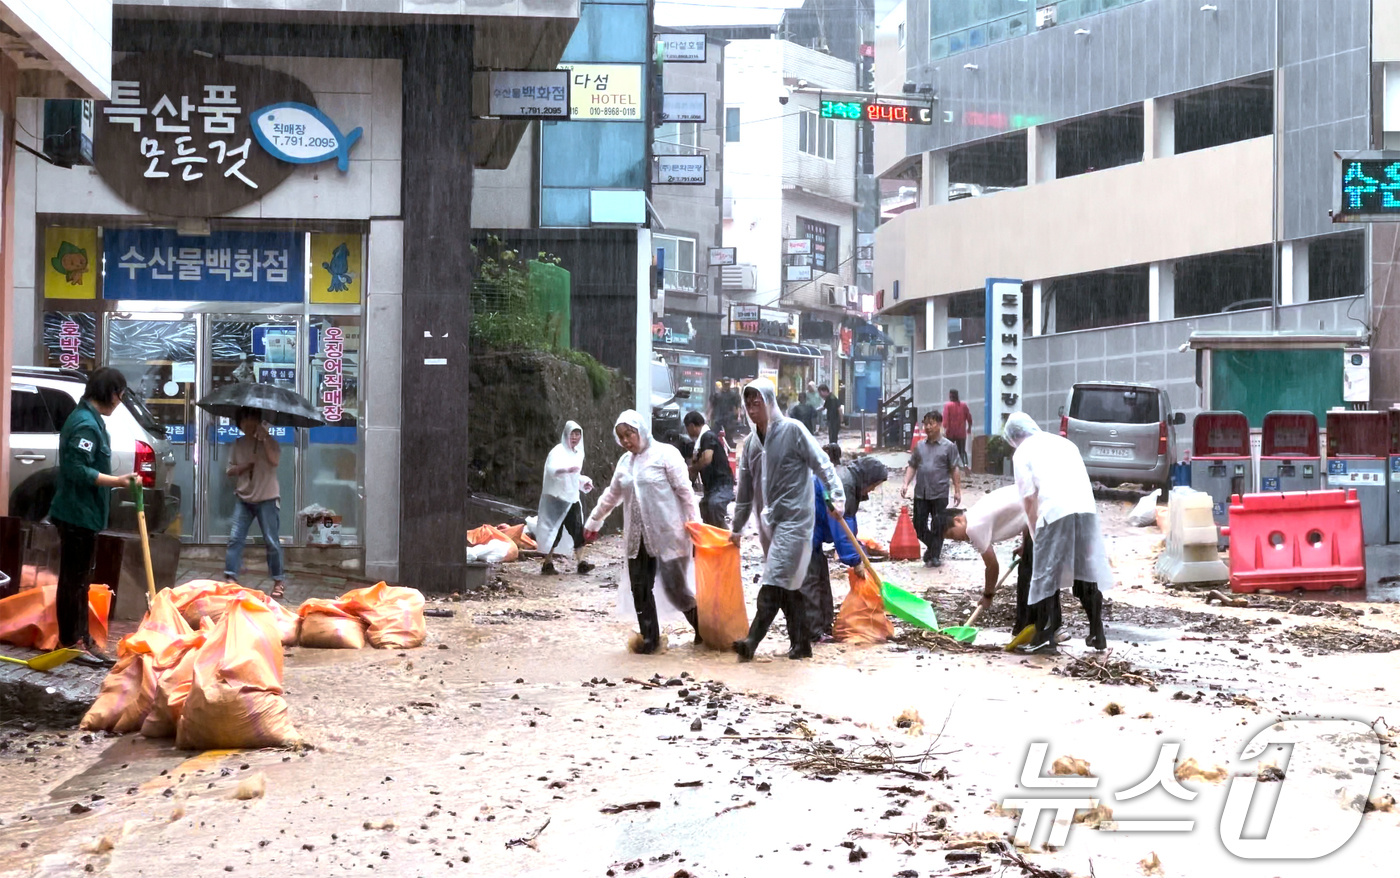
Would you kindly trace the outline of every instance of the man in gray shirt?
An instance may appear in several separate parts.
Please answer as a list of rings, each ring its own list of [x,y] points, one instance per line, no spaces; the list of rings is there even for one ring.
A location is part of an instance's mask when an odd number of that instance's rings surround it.
[[[919,539],[926,546],[923,558],[926,567],[942,567],[941,553],[946,525],[942,516],[948,507],[950,481],[953,489],[953,506],[961,506],[961,478],[958,466],[959,454],[956,446],[942,435],[942,414],[935,409],[925,414],[923,421],[926,437],[912,452],[901,494],[907,499],[911,483],[915,485],[914,511],[914,526]]]

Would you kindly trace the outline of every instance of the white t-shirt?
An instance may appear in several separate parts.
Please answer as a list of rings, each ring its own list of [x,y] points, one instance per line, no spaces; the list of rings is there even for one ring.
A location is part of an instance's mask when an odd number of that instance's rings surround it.
[[[1034,530],[1037,534],[1041,527],[1070,515],[1097,512],[1091,484],[1079,450],[1070,440],[1055,434],[1037,432],[1026,438],[1016,450],[1014,456],[1015,484],[1022,499],[1036,497],[1038,505]]]
[[[989,493],[966,511],[966,531],[968,540],[980,554],[987,552],[994,544],[1015,537],[1026,529],[1026,519],[1021,497],[1015,485],[1009,485]]]

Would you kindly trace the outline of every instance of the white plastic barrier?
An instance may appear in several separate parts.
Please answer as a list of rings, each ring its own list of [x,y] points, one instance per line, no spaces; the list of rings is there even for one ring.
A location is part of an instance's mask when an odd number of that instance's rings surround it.
[[[1156,574],[1159,579],[1178,584],[1228,581],[1230,571],[1218,552],[1218,531],[1213,519],[1212,500],[1208,494],[1185,487],[1175,487],[1170,491],[1166,540],[1166,545],[1156,564]]]

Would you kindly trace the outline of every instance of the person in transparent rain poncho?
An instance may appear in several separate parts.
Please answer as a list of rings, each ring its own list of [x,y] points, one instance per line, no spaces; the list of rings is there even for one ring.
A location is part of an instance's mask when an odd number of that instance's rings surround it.
[[[761,378],[745,386],[742,399],[753,429],[740,452],[732,540],[737,545],[751,514],[758,512],[758,531],[765,558],[756,610],[747,638],[731,644],[742,661],[750,661],[780,608],[784,612],[790,640],[789,659],[800,659],[812,656],[806,604],[799,589],[809,567],[816,516],[816,495],[811,478],[814,473],[831,497],[837,517],[844,514],[845,492],[829,457],[802,424],[779,413],[773,382]]]
[[[1107,647],[1103,623],[1103,593],[1111,588],[1113,581],[1092,488],[1079,449],[1069,439],[1043,432],[1029,415],[1019,412],[1010,415],[1004,429],[1005,438],[1015,450],[1013,458],[1015,481],[1034,542],[1030,589],[1027,600],[1036,632],[1027,651],[1053,651],[1061,621],[1059,591],[1070,585],[1089,619],[1090,631],[1086,644],[1101,651]]]
[[[624,538],[627,550],[630,588],[619,588],[618,615],[626,619],[635,612],[641,636],[640,654],[654,653],[660,644],[660,623],[682,616],[699,633],[693,582],[692,544],[684,525],[701,520],[698,501],[690,481],[687,465],[677,448],[654,439],[639,413],[628,409],[620,415],[613,429],[618,443],[626,452],[618,462],[613,478],[584,527],[586,540],[594,539],[611,512],[621,504],[624,511]]]
[[[573,421],[567,421],[559,443],[549,453],[544,467],[543,486],[538,508],[535,531],[538,536],[538,547],[546,556],[540,573],[544,575],[557,575],[553,557],[556,553],[574,551],[577,573],[585,574],[593,570],[595,566],[582,558],[585,544],[580,494],[592,493],[592,480],[582,474],[585,452],[581,426]]]

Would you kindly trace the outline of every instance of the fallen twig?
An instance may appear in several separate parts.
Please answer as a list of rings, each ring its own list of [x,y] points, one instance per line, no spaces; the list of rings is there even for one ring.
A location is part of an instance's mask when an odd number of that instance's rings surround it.
[[[614,814],[636,810],[650,810],[660,808],[660,802],[653,800],[646,800],[617,805],[606,806],[600,809],[601,813],[610,814]]]
[[[673,783],[675,788],[684,788],[699,787],[703,785],[703,780],[695,780],[693,781],[682,781]]]
[[[653,683],[645,681],[642,681],[632,677],[624,677],[623,682],[635,684],[643,687],[644,688],[653,689],[664,688],[663,686]]]
[[[1004,859],[1009,860],[1031,878],[1059,878],[1059,874],[1051,870],[1038,867],[1031,863],[1022,855],[1009,846],[1003,845],[1000,854]]]
[[[1054,672],[1066,676],[1091,680],[1102,683],[1113,684],[1125,683],[1147,686],[1151,691],[1156,689],[1156,682],[1144,673],[1134,673],[1132,665],[1125,660],[1116,660],[1110,657],[1097,658],[1089,657],[1074,657],[1063,668],[1056,668]]]
[[[738,805],[730,806],[716,812],[715,816],[718,817],[727,813],[755,806],[755,801],[751,800]]]
[[[527,846],[538,851],[536,840],[538,837],[550,823],[552,818],[547,818],[540,828],[529,836],[518,838],[513,838],[507,841],[505,845],[508,849],[517,846]]]

